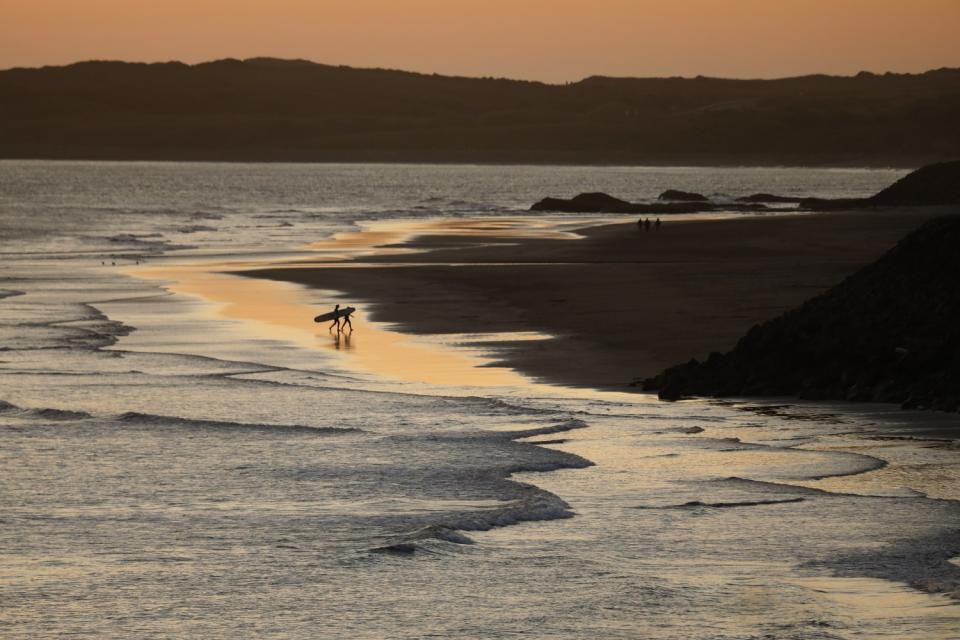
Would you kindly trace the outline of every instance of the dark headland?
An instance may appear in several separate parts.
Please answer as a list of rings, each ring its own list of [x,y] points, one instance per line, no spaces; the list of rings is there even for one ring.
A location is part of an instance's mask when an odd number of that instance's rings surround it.
[[[798,211],[831,211],[900,206],[927,206],[960,203],[960,160],[927,165],[913,172],[871,197],[831,199],[813,196],[787,196],[764,193],[739,196],[732,202],[713,201],[701,194],[670,189],[661,193],[655,203],[631,203],[602,192],[582,193],[570,199],[551,197],[544,198],[531,206],[531,211],[545,211],[587,213],[660,214],[694,213],[716,211],[762,212],[771,210],[768,205],[795,204]]]
[[[753,327],[727,354],[713,353],[703,363],[695,360],[671,368],[645,382],[644,389],[658,390],[662,399],[677,399],[685,395],[728,396],[798,396],[802,398],[900,403],[906,408],[929,408],[947,411],[960,411],[960,215],[932,220],[910,234],[880,258],[822,294],[772,320]]]
[[[153,64],[94,61],[65,66],[0,71],[0,158],[259,161],[509,162],[553,163],[747,165],[915,166],[960,156],[960,69],[942,69],[919,74],[859,74],[848,78],[817,75],[775,80],[732,80],[712,78],[628,78],[594,77],[563,85],[489,78],[450,77],[387,70],[338,67],[304,61],[258,58],[189,65],[176,62]]]
[[[731,396],[798,396],[802,398],[900,403],[904,408],[929,408],[947,411],[960,411],[960,216],[954,215],[932,220],[911,233],[874,263],[869,264],[824,293],[775,318],[751,328],[727,354],[713,353],[703,362],[696,359],[667,369],[642,383],[645,390],[657,390],[662,399],[678,399],[686,395]],[[854,201],[861,207],[928,207],[934,205],[960,205],[960,160],[921,167],[872,197]]]

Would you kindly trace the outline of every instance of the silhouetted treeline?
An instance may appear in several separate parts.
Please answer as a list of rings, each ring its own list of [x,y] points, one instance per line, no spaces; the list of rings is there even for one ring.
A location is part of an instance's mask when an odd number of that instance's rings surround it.
[[[45,158],[373,161],[575,162],[612,163],[915,165],[960,156],[960,69],[943,69],[918,75],[862,73],[854,77],[811,76],[778,80],[589,78],[566,86],[499,79],[479,79],[327,66],[303,61],[222,60],[198,65],[92,62],[38,69],[14,69],[0,72],[0,157]]]

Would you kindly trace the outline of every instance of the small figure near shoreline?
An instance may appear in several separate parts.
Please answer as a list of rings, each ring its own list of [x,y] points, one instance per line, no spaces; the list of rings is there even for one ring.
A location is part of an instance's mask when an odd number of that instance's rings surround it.
[[[329,330],[332,332],[334,326],[336,326],[338,335],[342,330],[340,320],[343,319],[345,326],[349,326],[352,333],[353,329],[350,315],[357,310],[353,307],[345,307],[341,309],[339,304],[336,304],[333,311],[319,315],[314,318],[314,322],[319,323],[332,320]]]
[[[662,223],[660,219],[661,218],[657,217],[654,223],[654,227],[656,231],[659,231]]]
[[[329,329],[333,330],[332,329],[335,324],[336,327],[339,334],[340,330],[341,330],[340,325],[340,314],[339,309],[340,305],[336,304],[333,312],[334,316],[333,320],[334,320]]]

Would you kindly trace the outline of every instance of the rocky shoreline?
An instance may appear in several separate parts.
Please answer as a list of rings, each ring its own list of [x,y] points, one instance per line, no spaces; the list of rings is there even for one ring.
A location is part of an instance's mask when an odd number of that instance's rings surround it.
[[[754,212],[774,211],[769,204],[795,204],[797,211],[828,211],[899,206],[924,206],[960,203],[960,160],[927,165],[909,174],[889,187],[868,198],[823,198],[811,196],[786,196],[767,193],[758,193],[735,198],[733,202],[713,201],[703,194],[669,189],[660,194],[655,203],[632,203],[601,192],[582,193],[570,199],[547,197],[532,205],[530,211],[549,211],[573,213],[611,213],[664,215],[698,213],[715,211]]]
[[[674,400],[689,396],[791,396],[819,400],[833,399],[897,403],[904,407],[954,411],[960,410],[960,242],[960,216],[954,215],[930,221],[903,239],[895,248],[825,293],[776,318],[753,327],[728,354],[712,353],[706,361],[691,360],[643,381],[643,389],[657,391],[662,399]]]

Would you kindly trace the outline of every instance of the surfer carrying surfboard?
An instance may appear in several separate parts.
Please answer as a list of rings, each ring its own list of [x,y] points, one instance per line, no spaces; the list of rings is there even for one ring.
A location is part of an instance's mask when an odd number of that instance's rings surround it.
[[[340,305],[336,304],[333,312],[334,314],[334,321],[331,325],[331,329],[335,324],[339,334],[340,330],[340,313],[339,311]]]
[[[331,329],[336,326],[339,334],[341,330],[340,320],[343,319],[345,326],[349,326],[352,333],[353,328],[350,316],[356,309],[348,306],[341,310],[338,303],[332,312],[321,314],[315,317],[314,321],[318,323],[332,320]]]

